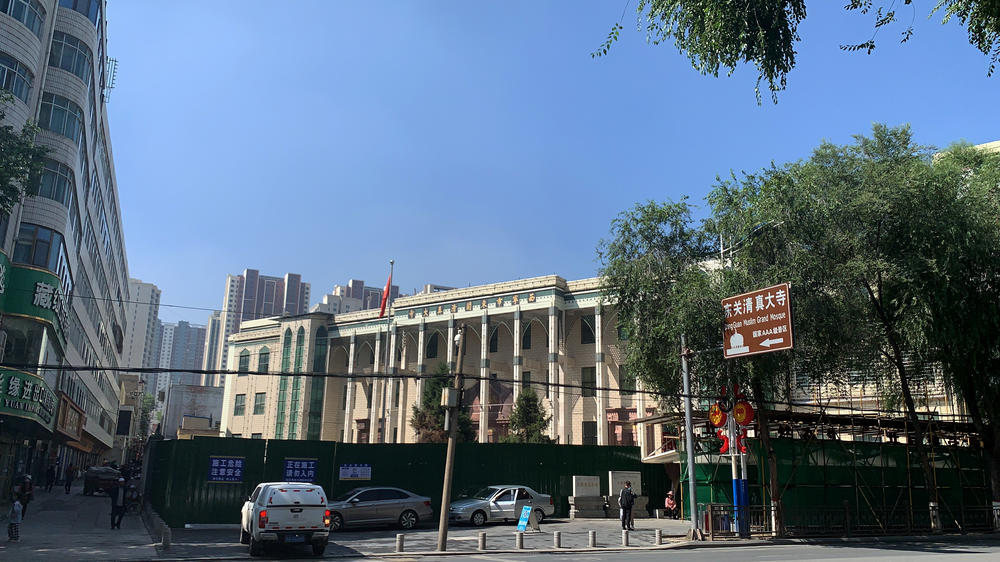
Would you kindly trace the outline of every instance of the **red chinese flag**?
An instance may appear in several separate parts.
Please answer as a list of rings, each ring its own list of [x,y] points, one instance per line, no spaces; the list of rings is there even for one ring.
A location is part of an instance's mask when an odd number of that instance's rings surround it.
[[[388,300],[390,290],[392,278],[392,274],[391,271],[387,281],[383,293],[381,301],[380,308],[379,318],[384,317],[386,307]]]

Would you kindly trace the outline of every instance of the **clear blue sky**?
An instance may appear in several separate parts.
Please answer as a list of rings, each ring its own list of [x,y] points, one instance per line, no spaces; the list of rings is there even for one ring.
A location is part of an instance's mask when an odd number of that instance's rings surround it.
[[[118,84],[108,108],[131,276],[159,285],[163,303],[218,308],[226,275],[251,267],[273,275],[299,271],[312,286],[314,303],[335,284],[354,277],[381,287],[394,257],[397,283],[405,293],[425,283],[465,286],[555,273],[571,280],[596,275],[595,248],[617,214],[639,201],[690,198],[700,203],[717,176],[805,157],[823,139],[843,144],[875,123],[911,124],[918,142],[942,147],[961,140],[977,143],[1000,139],[1000,77],[986,78],[988,59],[969,45],[962,27],[927,19],[928,2],[900,15],[917,29],[909,45],[898,45],[899,26],[879,33],[880,49],[873,55],[843,53],[837,45],[869,38],[873,18],[843,12],[841,2],[813,1],[801,30],[798,64],[777,104],[756,105],[752,67],[718,79],[699,75],[672,45],[651,46],[635,27],[634,1],[625,17],[621,40],[606,59],[589,57],[621,14],[625,2],[331,1],[210,1],[142,2],[115,0],[109,3],[109,54],[119,60]],[[204,322],[209,312],[162,307],[162,320]]]

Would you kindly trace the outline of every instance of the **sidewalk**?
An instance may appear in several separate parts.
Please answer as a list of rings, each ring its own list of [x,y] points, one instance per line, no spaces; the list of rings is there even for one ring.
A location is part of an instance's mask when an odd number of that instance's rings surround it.
[[[20,526],[20,542],[8,542],[5,532],[0,535],[0,560],[58,560],[62,562],[81,560],[149,560],[157,557],[157,553],[138,515],[125,515],[120,530],[110,529],[110,501],[106,495],[83,496],[82,485],[73,488],[71,494],[66,495],[62,487],[55,487],[52,492],[36,491],[24,521]]]

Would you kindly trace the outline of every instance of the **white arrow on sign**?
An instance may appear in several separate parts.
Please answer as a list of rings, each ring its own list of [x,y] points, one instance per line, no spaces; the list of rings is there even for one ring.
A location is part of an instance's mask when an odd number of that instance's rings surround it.
[[[782,338],[772,339],[768,338],[770,339],[765,339],[760,345],[765,347],[769,347],[774,344],[776,344],[783,343],[784,339]]]

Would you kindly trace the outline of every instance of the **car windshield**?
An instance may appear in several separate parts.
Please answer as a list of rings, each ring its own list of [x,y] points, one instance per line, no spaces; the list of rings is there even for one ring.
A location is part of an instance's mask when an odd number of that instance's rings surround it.
[[[347,501],[361,490],[361,488],[355,488],[333,499],[332,501],[343,502]]]
[[[500,489],[493,487],[488,487],[481,490],[472,496],[477,499],[489,499]]]

